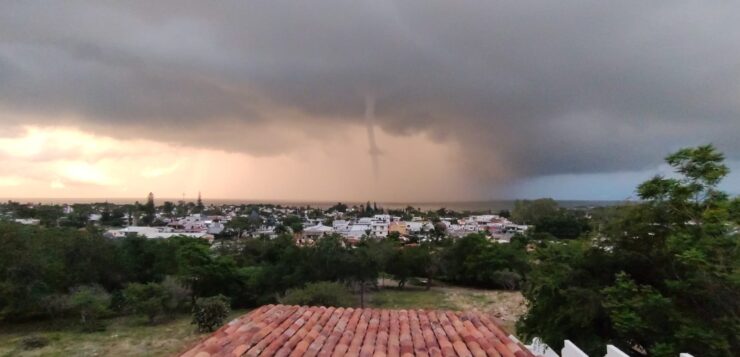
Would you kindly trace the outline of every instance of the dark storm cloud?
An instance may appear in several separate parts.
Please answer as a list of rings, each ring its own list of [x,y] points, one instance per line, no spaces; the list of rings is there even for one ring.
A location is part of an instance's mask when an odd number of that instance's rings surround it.
[[[331,128],[334,122],[353,122],[362,125],[365,96],[376,97],[376,124],[388,132],[401,135],[423,132],[436,139],[458,142],[464,150],[464,159],[482,175],[510,172],[513,176],[636,170],[656,164],[665,153],[682,146],[713,141],[733,159],[740,155],[740,3],[687,1],[619,2],[607,7],[604,2],[372,1],[336,1],[300,2],[276,1],[232,2],[139,2],[112,3],[94,2],[16,2],[0,4],[0,107],[43,113],[81,113],[93,127],[134,128],[140,136],[155,138],[163,131],[147,132],[147,123],[167,131],[171,141],[181,137],[193,142],[189,131],[225,120],[248,129],[271,124]],[[202,144],[250,151],[256,148],[222,134]],[[281,116],[286,109],[301,113],[299,124],[293,116]],[[272,151],[279,152],[282,141],[276,140]]]

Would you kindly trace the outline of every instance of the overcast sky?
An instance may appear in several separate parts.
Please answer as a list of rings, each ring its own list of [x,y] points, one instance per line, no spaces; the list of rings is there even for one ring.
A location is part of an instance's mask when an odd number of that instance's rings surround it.
[[[668,173],[661,159],[680,147],[712,143],[724,152],[736,173],[727,178],[723,188],[740,194],[740,1],[623,1],[614,3],[579,1],[285,1],[151,1],[17,1],[0,3],[0,197],[143,197],[152,190],[158,197],[194,197],[198,191],[215,198],[418,201],[461,200],[550,196],[565,199],[621,199],[634,196],[634,185],[656,173]]]

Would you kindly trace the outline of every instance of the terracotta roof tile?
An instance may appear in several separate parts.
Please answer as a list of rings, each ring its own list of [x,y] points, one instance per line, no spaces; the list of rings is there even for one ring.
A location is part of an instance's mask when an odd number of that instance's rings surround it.
[[[244,356],[279,356],[283,357],[324,356],[399,357],[426,356],[453,356],[534,357],[525,347],[509,338],[507,334],[492,317],[476,312],[462,312],[423,310],[364,309],[275,305],[265,305],[228,323],[181,355],[187,357]]]
[[[298,344],[295,349],[291,352],[290,357],[305,356],[313,356],[317,355],[330,332],[332,331],[336,323],[344,312],[344,308],[335,309],[334,307],[330,307],[324,311],[324,312],[318,321],[307,334],[305,339]]]

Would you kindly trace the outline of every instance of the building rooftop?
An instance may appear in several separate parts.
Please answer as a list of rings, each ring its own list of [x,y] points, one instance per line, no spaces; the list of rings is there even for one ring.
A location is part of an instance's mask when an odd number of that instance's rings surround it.
[[[265,305],[230,322],[182,354],[187,357],[236,356],[409,356],[484,356],[529,357],[533,356],[526,347],[508,337],[507,333],[490,316],[477,312],[460,312],[433,310],[404,310]]]

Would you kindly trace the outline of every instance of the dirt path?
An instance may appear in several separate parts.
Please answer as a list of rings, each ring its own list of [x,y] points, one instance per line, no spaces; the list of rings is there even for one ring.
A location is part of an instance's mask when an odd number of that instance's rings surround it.
[[[434,287],[433,289],[443,292],[449,303],[461,310],[476,310],[490,314],[499,319],[510,332],[515,332],[515,326],[516,322],[526,311],[526,301],[520,292],[516,291],[509,291],[487,290],[456,287]]]
[[[489,290],[452,286],[433,286],[429,292],[422,287],[414,287],[410,286],[404,289],[408,295],[418,294],[407,301],[411,306],[421,301],[422,296],[417,295],[426,293],[436,296],[437,302],[432,304],[437,308],[449,308],[457,310],[475,310],[490,314],[500,320],[503,326],[511,333],[516,333],[515,322],[527,311],[526,301],[520,292],[516,291]],[[386,278],[381,286],[396,288],[396,282]],[[404,294],[404,292],[396,290],[384,290],[388,293]],[[429,295],[424,301],[424,305],[428,305],[428,301],[436,298]]]

